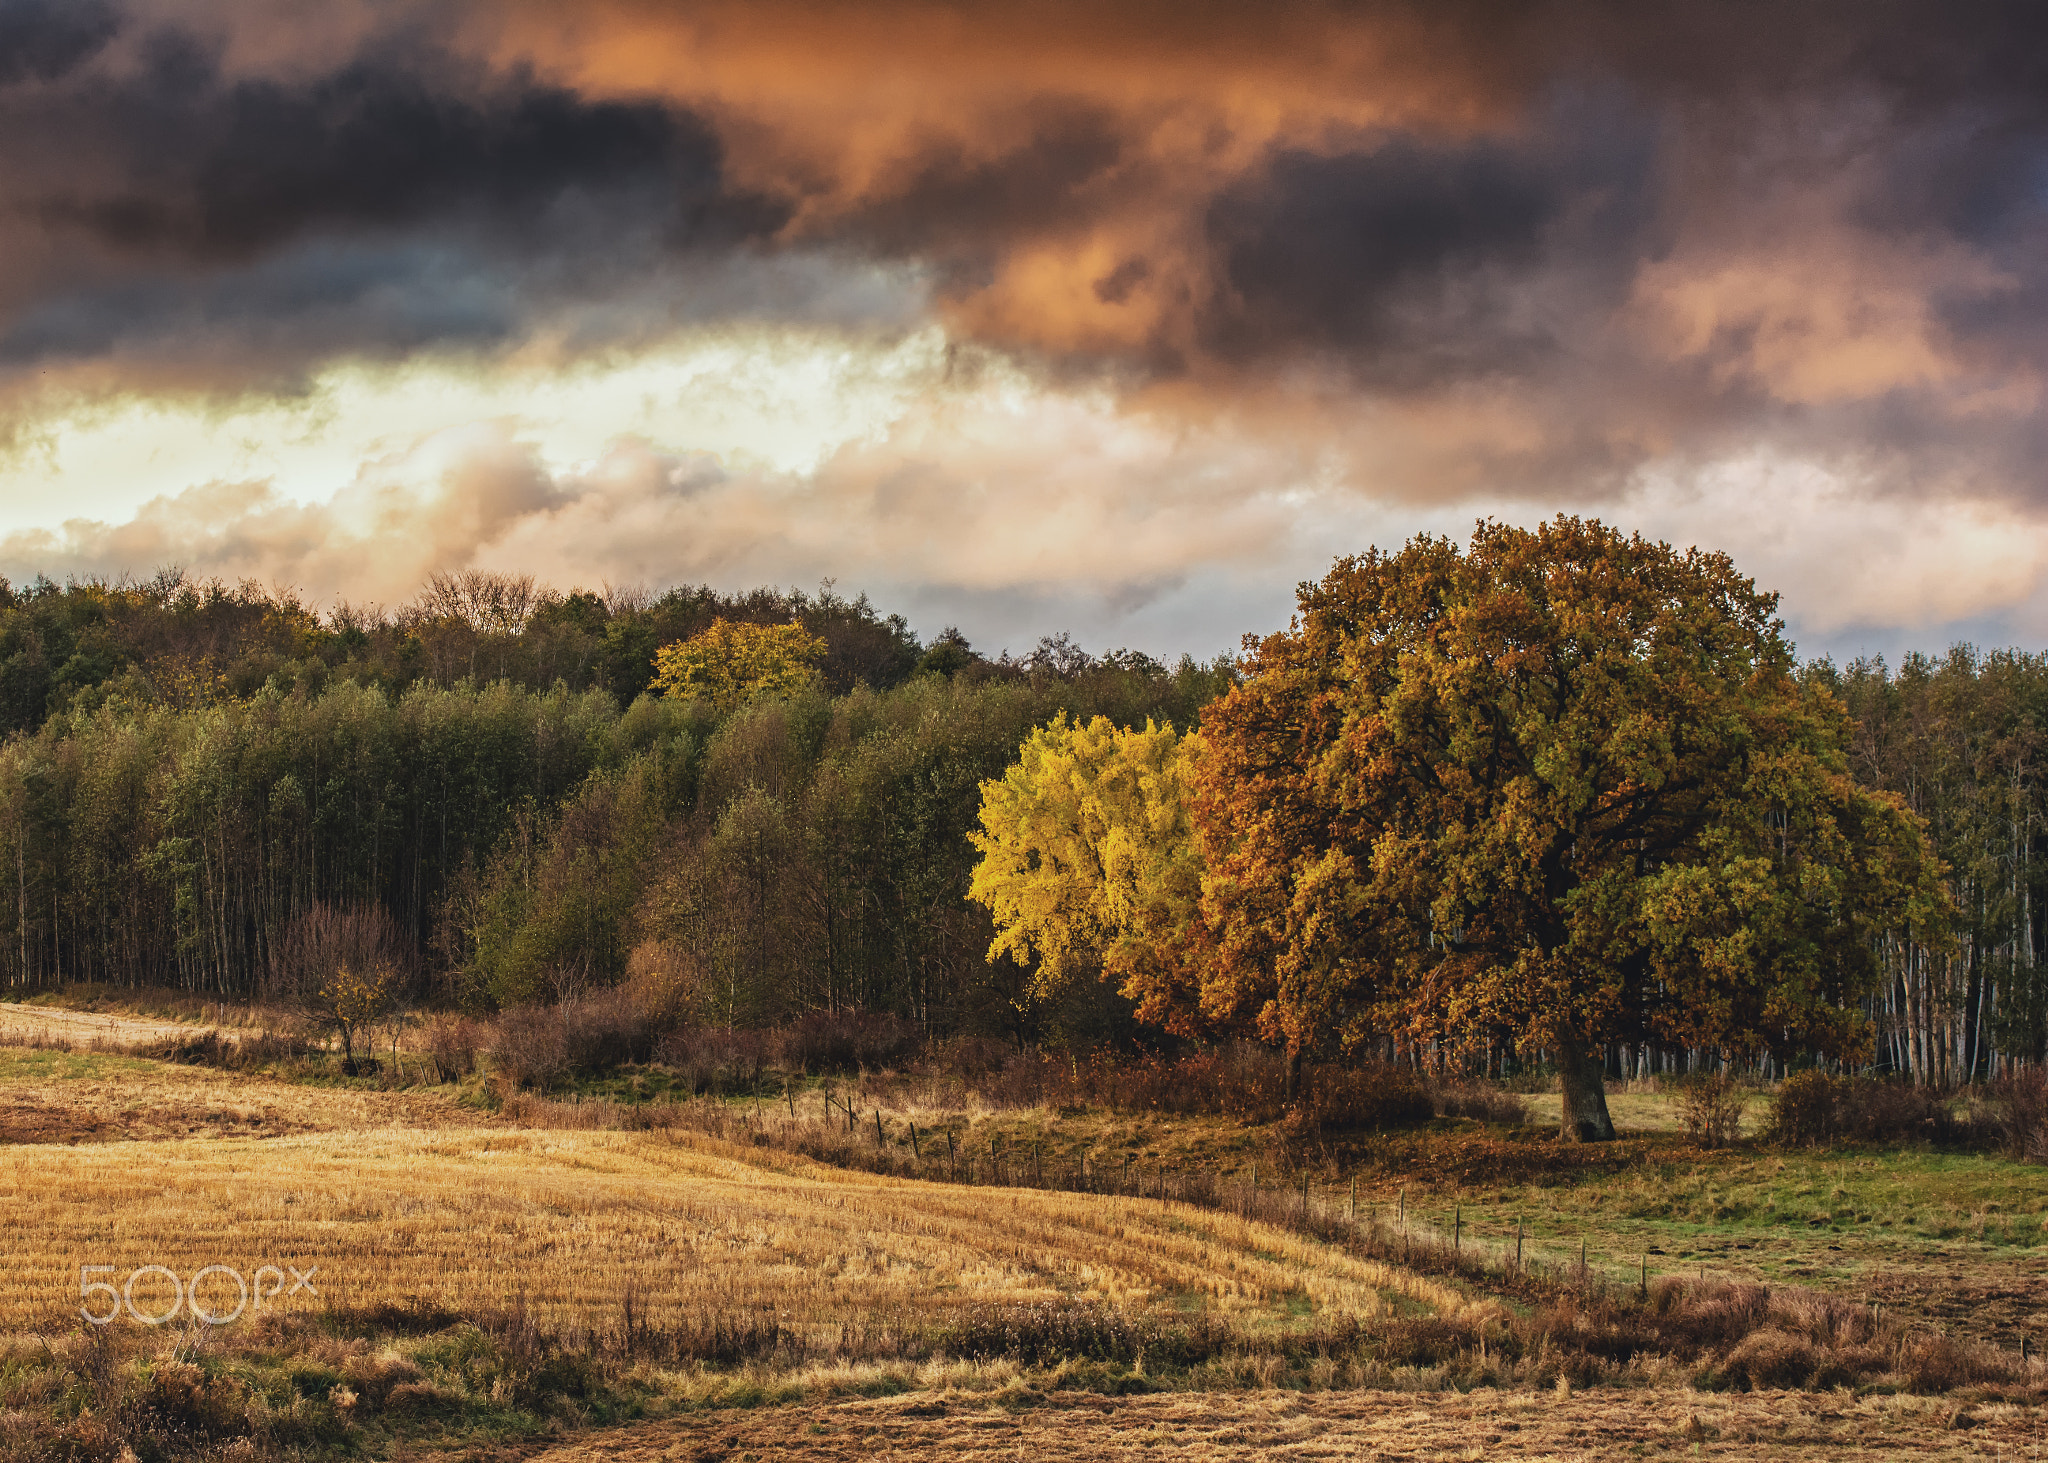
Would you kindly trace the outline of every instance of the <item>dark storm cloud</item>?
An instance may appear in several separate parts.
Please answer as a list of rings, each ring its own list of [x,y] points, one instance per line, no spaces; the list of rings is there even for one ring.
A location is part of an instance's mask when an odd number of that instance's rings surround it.
[[[20,42],[0,56],[0,83],[0,133],[9,139],[0,225],[19,243],[12,280],[0,284],[0,358],[17,364],[152,352],[181,337],[209,383],[232,381],[238,356],[262,379],[342,350],[388,355],[423,347],[517,338],[542,310],[636,297],[683,256],[727,249],[775,231],[787,217],[781,204],[725,187],[721,142],[703,118],[670,101],[589,99],[518,66],[498,72],[415,33],[376,37],[360,51],[284,76],[234,74],[215,39],[83,7],[66,21],[18,5],[0,13],[0,33]],[[117,37],[129,44],[126,64],[87,65]]]
[[[571,93],[516,77],[474,85],[414,62],[366,57],[300,86],[258,79],[224,84],[202,61],[181,52],[159,56],[148,77],[79,101],[116,120],[118,181],[97,196],[49,201],[44,217],[57,228],[74,227],[115,248],[206,264],[242,262],[316,230],[362,233],[473,219],[477,226],[532,226],[568,197],[599,203],[606,195],[644,193],[637,206],[653,213],[670,204],[687,214],[719,198],[719,146],[711,131],[689,115],[655,104],[585,103]]]
[[[112,39],[118,27],[118,16],[112,7],[93,0],[8,0],[0,6],[0,87],[27,80],[53,82],[97,53]]]
[[[970,153],[959,139],[939,139],[926,144],[887,171],[848,214],[833,221],[831,232],[896,256],[934,256],[954,263],[993,259],[1027,239],[1055,233],[1103,211],[1126,146],[1119,119],[1105,108],[1049,101],[1029,108],[1014,143],[983,153]]]
[[[1369,403],[1407,444],[1374,469],[1397,491],[1467,492],[1478,470],[1531,492],[1758,443],[1876,463],[1887,483],[1972,480],[2026,493],[2048,373],[2048,11],[1994,0],[1825,0],[1771,7],[1477,0],[1276,0],[1272,5],[1056,0],[977,8],[931,0],[398,1],[362,8],[338,41],[289,8],[226,0],[0,3],[0,249],[0,359],[16,364],[146,360],[152,383],[175,380],[180,350],[206,381],[279,380],[335,357],[557,337],[602,347],[669,320],[757,310],[766,290],[736,284],[736,267],[822,260],[848,278],[873,265],[926,280],[950,331],[1042,363],[1253,415],[1289,380],[1315,378],[1334,433]]]
[[[1542,260],[1544,235],[1564,206],[1563,190],[1552,170],[1497,146],[1431,147],[1396,137],[1368,150],[1331,156],[1287,150],[1274,157],[1259,174],[1228,189],[1210,206],[1204,225],[1215,259],[1217,291],[1201,332],[1205,344],[1223,359],[1243,363],[1304,350],[1385,357],[1426,352],[1441,357],[1481,350],[1492,368],[1504,366],[1503,349],[1520,356],[1543,345],[1525,335],[1512,343],[1485,322],[1499,311],[1492,294],[1519,281]],[[1439,360],[1440,368],[1459,369],[1455,360]]]

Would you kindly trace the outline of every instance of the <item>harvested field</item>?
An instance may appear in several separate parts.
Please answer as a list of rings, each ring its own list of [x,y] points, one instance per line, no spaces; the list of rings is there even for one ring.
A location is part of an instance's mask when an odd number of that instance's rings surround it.
[[[525,1305],[546,1329],[612,1326],[632,1292],[657,1327],[706,1313],[769,1311],[821,1336],[848,1324],[929,1323],[973,1305],[1080,1301],[1180,1314],[1193,1309],[1247,1330],[1307,1316],[1373,1318],[1396,1309],[1464,1313],[1471,1305],[1448,1288],[1278,1229],[1183,1205],[1020,1190],[993,1193],[846,1172],[685,1134],[522,1130],[473,1126],[432,1131],[391,1127],[274,1139],[196,1138],[170,1143],[16,1147],[0,1158],[0,1222],[10,1235],[10,1265],[0,1284],[0,1330],[29,1329],[75,1307],[80,1264],[165,1265],[186,1276],[207,1264],[319,1266],[322,1299],[352,1309],[417,1301],[465,1313]]]
[[[1360,1459],[1385,1460],[1579,1460],[1671,1456],[1780,1460],[2029,1458],[2048,1455],[2048,1423],[2041,1408],[1998,1404],[1962,1406],[1945,1399],[1775,1392],[1708,1396],[1673,1390],[1527,1393],[1481,1391],[1460,1395],[1375,1392],[1322,1393],[1180,1394],[1117,1398],[1067,1393],[932,1396],[707,1414],[615,1431],[541,1452],[533,1463],[635,1463],[803,1459],[813,1463],[863,1463],[867,1460],[1113,1460]]]
[[[103,1053],[0,1048],[0,1144],[78,1144],[242,1136],[270,1138],[292,1134],[390,1126],[438,1126],[451,1120],[472,1127],[488,1120],[459,1106],[443,1091],[313,1087],[257,1075],[239,1075]]]
[[[1111,1189],[1180,1155],[1120,1145],[1108,1115],[1041,1110],[956,1114],[924,1109],[923,1159],[908,1116],[889,1111],[834,1165],[774,1143],[845,1134],[794,1091],[781,1105],[680,1100],[639,1071],[619,1074],[628,1102],[548,1102],[519,1094],[487,1114],[482,1086],[395,1087],[298,1062],[240,1074],[95,1051],[0,1050],[0,1215],[12,1263],[0,1280],[0,1460],[119,1459],[124,1440],[183,1439],[168,1456],[214,1457],[229,1442],[269,1459],[338,1450],[378,1457],[459,1445],[482,1457],[611,1458],[1058,1457],[1604,1457],[1668,1451],[1750,1457],[1959,1457],[2038,1446],[2044,1364],[1806,1289],[1653,1276],[1644,1289],[1483,1266],[1520,1194],[1417,1186],[1459,1129],[1414,1134],[1378,1156],[1349,1222],[1349,1182],[1303,1169],[1248,1193],[1213,1187],[1178,1199],[936,1182],[961,1153],[1032,1176],[1067,1161]],[[1728,1223],[1729,1191],[1702,1175],[1652,1171],[1672,1156],[1640,1139],[1560,1177],[1530,1237],[1598,1217],[1617,1235]],[[221,1327],[80,1324],[83,1265],[188,1277],[211,1265],[298,1270],[317,1285]],[[1986,1197],[2028,1177],[1982,1166],[1913,1174],[1914,1202]],[[1809,1170],[1749,1157],[1697,1155],[1722,1177],[1806,1203]],[[1975,1240],[2030,1266],[2040,1217],[2015,1199]],[[1929,1217],[1847,1170],[1817,1199],[1923,1223]],[[1160,1123],[1157,1138],[1267,1140],[1253,1125]],[[2030,1272],[1964,1269],[2015,1307],[2027,1304]],[[146,1316],[171,1310],[172,1276],[144,1273],[131,1299]],[[206,1309],[233,1310],[234,1283],[215,1273]],[[1406,1206],[1399,1241],[1367,1211]],[[1465,1250],[1426,1247],[1445,1219]]]

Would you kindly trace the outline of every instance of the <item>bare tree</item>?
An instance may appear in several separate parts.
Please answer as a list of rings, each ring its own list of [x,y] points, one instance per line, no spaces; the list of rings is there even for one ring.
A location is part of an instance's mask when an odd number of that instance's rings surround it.
[[[521,632],[534,612],[550,599],[548,591],[530,574],[512,574],[473,569],[456,572],[434,572],[418,595],[417,608],[429,618],[456,618],[479,635],[515,635]]]
[[[418,956],[387,911],[375,903],[342,908],[318,903],[291,923],[273,958],[268,981],[271,995],[304,1016],[317,1030],[338,1036],[343,1046],[344,1071],[353,1076],[358,1069],[357,1049],[365,1045],[370,1028],[403,1010],[417,982]]]
[[[656,601],[652,589],[643,582],[615,585],[607,580],[602,583],[601,598],[608,614],[615,617],[645,613]]]

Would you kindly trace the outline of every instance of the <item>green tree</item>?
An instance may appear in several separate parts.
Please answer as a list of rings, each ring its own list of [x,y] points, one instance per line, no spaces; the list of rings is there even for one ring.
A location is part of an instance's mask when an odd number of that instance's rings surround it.
[[[1207,712],[1195,810],[1210,869],[1204,907],[1219,945],[1200,982],[1205,1010],[1247,1017],[1295,1058],[1326,1040],[1354,1049],[1388,1031],[1412,1041],[1511,1040],[1555,1055],[1563,1079],[1565,1132],[1587,1140],[1612,1137],[1603,1081],[1609,1043],[1647,1038],[1727,1048],[1853,1051],[1861,1034],[1850,1005],[1874,984],[1876,939],[1887,930],[1938,931],[1948,906],[1920,821],[1890,796],[1858,789],[1846,770],[1847,716],[1838,700],[1797,683],[1775,604],[1723,556],[1625,537],[1597,522],[1560,518],[1533,531],[1481,523],[1466,554],[1445,539],[1417,538],[1398,553],[1341,559],[1321,583],[1302,587],[1296,623],[1249,653],[1249,679]]]

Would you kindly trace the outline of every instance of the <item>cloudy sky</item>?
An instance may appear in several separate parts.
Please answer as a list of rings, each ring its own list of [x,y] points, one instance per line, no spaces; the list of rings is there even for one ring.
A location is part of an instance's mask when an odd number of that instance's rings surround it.
[[[0,573],[145,574],[160,564],[395,605],[433,568],[529,569],[558,584],[814,585],[824,578],[992,649],[1070,628],[1087,644],[1212,653],[1285,620],[1294,582],[1367,545],[1568,511],[1727,551],[1770,589],[1808,653],[2048,641],[2048,24],[2023,3],[1569,3],[1013,0],[1000,6],[894,0],[0,0]]]

